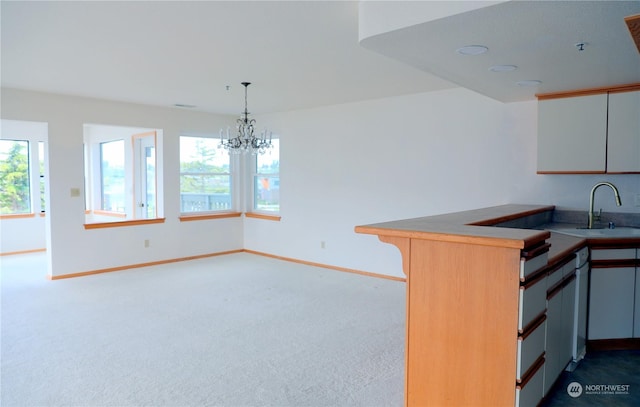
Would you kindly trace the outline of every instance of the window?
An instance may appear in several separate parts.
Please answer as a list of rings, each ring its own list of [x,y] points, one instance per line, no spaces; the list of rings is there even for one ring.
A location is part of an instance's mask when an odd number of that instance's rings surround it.
[[[152,131],[133,135],[133,161],[135,173],[134,180],[134,197],[136,204],[136,217],[142,219],[150,219],[156,217],[156,212],[157,194],[156,189],[157,185],[156,180],[156,159],[155,144],[156,132]]]
[[[38,149],[39,171],[39,179],[40,201],[40,212],[43,213],[45,212],[45,184],[46,182],[45,177],[44,154],[44,142],[40,141],[38,143]]]
[[[100,143],[100,182],[101,204],[99,209],[112,212],[121,213],[125,214],[125,178],[124,157],[125,151],[124,144],[124,140],[117,140],[108,142]]]
[[[162,195],[162,172],[157,162],[158,144],[161,140],[161,130],[87,124],[84,128],[85,154],[85,172],[86,224],[131,220],[158,219],[162,212],[161,202],[157,198]]]
[[[45,190],[47,165],[45,161],[46,155],[48,131],[46,123],[11,120],[1,119],[0,128],[0,216],[32,217],[38,213],[44,214],[45,208]]]
[[[279,212],[280,208],[280,200],[279,193],[280,189],[279,166],[279,139],[273,139],[272,142],[273,147],[264,154],[257,154],[255,157],[255,172],[253,178],[253,210],[258,211]]]
[[[229,211],[233,208],[232,195],[232,180],[230,164],[230,157],[227,151],[218,147],[219,141],[212,138],[180,136],[180,211],[185,214],[198,212]]]
[[[31,197],[30,166],[29,153],[30,143],[25,140],[0,140],[0,214],[22,214],[31,213]]]

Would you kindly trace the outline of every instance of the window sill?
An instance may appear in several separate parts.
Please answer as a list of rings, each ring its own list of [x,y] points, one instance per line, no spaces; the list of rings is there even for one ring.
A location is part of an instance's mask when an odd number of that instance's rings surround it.
[[[207,220],[212,219],[217,219],[226,218],[239,217],[243,214],[240,212],[227,212],[223,213],[213,213],[203,214],[183,215],[179,216],[180,222],[191,221]]]
[[[110,222],[92,223],[84,224],[84,229],[93,229],[110,228],[119,227],[134,226],[151,224],[164,223],[166,218],[155,218],[153,219],[145,219],[122,221]]]
[[[4,220],[13,219],[35,218],[37,216],[33,213],[27,213],[25,214],[8,214],[0,215],[0,219]]]
[[[92,213],[96,215],[102,216],[106,216],[120,218],[126,218],[126,213],[110,211],[102,210],[93,210]],[[90,214],[91,212],[92,211],[88,211]],[[85,213],[87,213],[87,212],[86,210]]]
[[[270,215],[259,213],[251,212],[247,212],[246,214],[245,212],[245,217],[250,218],[262,219],[266,220],[277,221],[279,222],[281,220],[281,216],[277,215]]]

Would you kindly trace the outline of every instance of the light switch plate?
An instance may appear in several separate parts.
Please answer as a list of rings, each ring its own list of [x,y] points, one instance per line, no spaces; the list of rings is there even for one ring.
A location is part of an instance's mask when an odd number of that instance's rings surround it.
[[[80,195],[80,189],[78,188],[71,188],[70,191],[70,196],[73,197],[79,197]]]

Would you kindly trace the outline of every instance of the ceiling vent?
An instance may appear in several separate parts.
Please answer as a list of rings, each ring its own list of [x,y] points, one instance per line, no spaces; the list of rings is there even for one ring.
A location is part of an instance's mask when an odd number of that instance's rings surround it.
[[[640,14],[636,15],[629,16],[624,19],[627,25],[631,35],[634,41],[639,52],[640,52]]]

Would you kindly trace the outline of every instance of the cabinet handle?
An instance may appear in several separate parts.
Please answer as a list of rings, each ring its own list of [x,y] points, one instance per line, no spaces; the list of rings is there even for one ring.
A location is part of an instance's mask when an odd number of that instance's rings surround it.
[[[544,365],[545,361],[545,354],[544,351],[526,372],[525,372],[520,381],[516,381],[516,387],[520,389],[524,388],[526,385],[540,368]]]
[[[519,336],[523,341],[541,325],[545,322],[547,318],[546,314],[546,310],[545,310],[537,317],[525,327],[524,328]]]
[[[548,252],[551,246],[551,244],[545,242],[545,243],[527,250],[522,250],[522,255],[525,259],[529,259],[534,257],[545,252]]]

